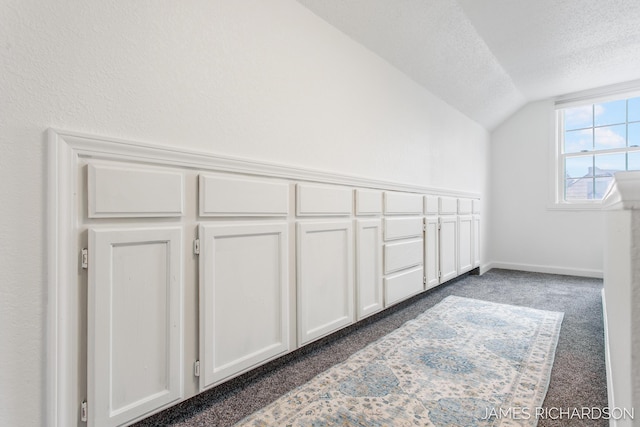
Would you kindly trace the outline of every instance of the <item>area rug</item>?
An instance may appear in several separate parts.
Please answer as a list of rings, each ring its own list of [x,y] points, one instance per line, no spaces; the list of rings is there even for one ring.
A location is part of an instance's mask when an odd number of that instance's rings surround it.
[[[398,329],[354,354],[344,362],[335,366],[236,424],[240,426],[439,426],[533,426],[537,425],[536,408],[541,406],[547,390],[563,313],[507,305],[453,296],[449,297]]]

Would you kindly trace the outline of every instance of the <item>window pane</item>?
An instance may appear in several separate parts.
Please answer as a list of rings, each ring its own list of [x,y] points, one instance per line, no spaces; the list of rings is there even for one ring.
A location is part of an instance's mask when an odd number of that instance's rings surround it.
[[[565,162],[565,170],[566,174],[565,185],[565,200],[574,200],[589,199],[593,197],[593,156],[576,157],[567,158]]]
[[[592,129],[585,129],[579,130],[569,131],[565,132],[564,145],[564,153],[574,153],[584,151],[590,151],[593,147],[593,136]]]
[[[617,125],[615,126],[607,126],[599,128],[595,128],[594,132],[595,140],[595,149],[597,150],[617,148],[622,148],[626,147],[626,125]]]
[[[567,130],[577,129],[591,127],[593,126],[593,114],[592,105],[573,108],[569,108],[564,110],[564,129]]]
[[[638,98],[633,98],[628,100],[628,120],[629,122],[636,121],[640,121],[640,97],[636,97]]]
[[[640,123],[630,123],[628,126],[628,143],[630,147],[636,146],[640,146]]]
[[[594,105],[595,124],[596,126],[605,125],[618,124],[626,122],[626,100],[618,100]]]
[[[640,170],[640,152],[634,152],[632,153],[628,153],[628,170]]]
[[[598,200],[603,198],[607,192],[608,187],[613,181],[613,176],[609,177],[603,178],[596,178],[595,183],[595,193],[593,198]]]
[[[614,172],[622,171],[626,171],[626,158],[625,153],[615,153],[617,154],[596,155],[595,158],[596,173],[596,177],[613,177]]]

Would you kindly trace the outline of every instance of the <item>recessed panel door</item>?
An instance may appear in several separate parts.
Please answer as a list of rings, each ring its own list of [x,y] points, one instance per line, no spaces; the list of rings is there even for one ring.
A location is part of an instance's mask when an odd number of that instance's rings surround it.
[[[303,345],[339,329],[353,322],[354,318],[353,242],[352,225],[351,221],[341,221],[339,222],[306,222],[297,224],[298,240],[297,268],[298,280],[297,286],[298,298],[298,332],[299,344]]]
[[[473,219],[472,215],[458,215],[458,275],[469,271],[473,268],[473,241],[472,243],[473,235]]]
[[[382,309],[383,305],[382,256],[382,234],[381,227],[382,223],[380,219],[373,219],[371,220],[357,220],[356,225],[356,282],[357,316],[359,320]]]
[[[443,283],[457,276],[457,216],[452,215],[450,216],[442,216],[439,218],[440,224],[440,233],[439,238],[440,242],[440,283]]]
[[[122,425],[182,398],[182,287],[181,228],[143,228],[89,229],[88,350],[88,425],[97,427]]]
[[[425,238],[424,242],[425,246],[424,251],[425,260],[424,267],[425,265],[426,288],[430,288],[439,284],[439,273],[438,269],[439,265],[439,256],[438,221],[438,217],[426,217],[425,222]]]
[[[258,365],[289,350],[288,281],[287,223],[260,224],[200,225],[200,314],[201,390],[209,387]]]

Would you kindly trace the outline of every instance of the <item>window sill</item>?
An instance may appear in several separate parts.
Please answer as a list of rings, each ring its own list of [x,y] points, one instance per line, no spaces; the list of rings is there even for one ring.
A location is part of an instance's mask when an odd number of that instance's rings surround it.
[[[599,211],[603,209],[602,199],[597,201],[587,202],[567,202],[549,203],[547,206],[547,210],[562,211]]]

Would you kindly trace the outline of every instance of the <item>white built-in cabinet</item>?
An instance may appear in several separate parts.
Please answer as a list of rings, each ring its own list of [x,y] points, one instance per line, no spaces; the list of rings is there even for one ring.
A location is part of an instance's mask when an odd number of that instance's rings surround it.
[[[53,383],[49,392],[55,420],[48,424],[60,426],[118,427],[126,426],[363,319],[479,265],[479,201],[440,194],[428,195],[425,189],[350,177],[176,151],[162,148],[52,133],[51,179],[54,226],[51,251],[52,348],[59,348],[51,364]]]

